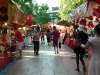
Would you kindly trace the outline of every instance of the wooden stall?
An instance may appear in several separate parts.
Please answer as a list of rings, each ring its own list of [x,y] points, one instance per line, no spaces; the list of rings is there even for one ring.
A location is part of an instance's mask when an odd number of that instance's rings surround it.
[[[1,45],[2,39],[1,40],[2,33],[1,32],[3,29],[8,27],[9,30],[11,28],[11,24],[14,23],[16,23],[16,25],[20,26],[20,27],[25,25],[26,21],[26,17],[24,12],[21,10],[19,8],[16,3],[13,2],[13,0],[0,0],[0,70],[10,61],[12,56],[11,56],[13,51],[17,50],[16,49],[16,44],[13,44],[13,42],[11,46],[10,44],[7,48],[3,43]],[[5,47],[3,51],[2,46],[4,46]],[[10,33],[9,36],[11,36]]]

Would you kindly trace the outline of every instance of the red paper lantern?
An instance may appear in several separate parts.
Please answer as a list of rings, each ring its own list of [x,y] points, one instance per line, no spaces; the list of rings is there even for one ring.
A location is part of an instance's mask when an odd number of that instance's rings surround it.
[[[93,20],[93,16],[92,15],[88,17],[88,19]]]
[[[80,24],[86,26],[86,21],[87,23],[86,19],[82,19],[80,22]]]
[[[99,21],[97,17],[96,20],[97,21]]]
[[[27,25],[31,26],[32,24],[32,18],[33,18],[31,14],[28,14],[27,17]]]
[[[96,8],[92,9],[94,10],[93,15],[97,17],[98,18],[100,18],[100,6],[98,6],[97,10]]]
[[[89,22],[88,24],[88,28],[93,28],[94,26],[92,22]]]

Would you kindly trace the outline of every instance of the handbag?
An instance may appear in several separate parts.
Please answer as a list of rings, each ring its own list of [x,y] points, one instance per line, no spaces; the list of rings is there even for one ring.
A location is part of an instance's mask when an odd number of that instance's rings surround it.
[[[73,44],[72,47],[74,49],[81,46],[81,40],[80,39],[76,39]]]

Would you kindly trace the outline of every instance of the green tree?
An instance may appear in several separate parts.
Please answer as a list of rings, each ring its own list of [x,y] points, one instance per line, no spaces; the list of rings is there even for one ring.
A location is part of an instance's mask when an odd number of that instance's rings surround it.
[[[52,13],[51,16],[52,23],[53,22],[57,24],[61,19],[59,15],[59,13]]]
[[[49,8],[47,4],[37,5],[39,4],[35,2],[34,4],[32,1],[33,0],[14,0],[21,9],[27,14],[29,13],[33,15],[33,20],[38,24],[43,25],[41,24],[45,24],[49,22],[50,22],[50,16],[47,12],[47,11]]]
[[[69,16],[69,14],[72,10],[76,8],[86,1],[87,0],[60,0],[59,13],[62,20],[67,20]]]
[[[22,10],[27,14],[28,13],[34,14],[33,13],[33,5],[34,5],[32,1],[33,0],[13,0],[21,9]]]
[[[50,16],[47,12],[47,11],[49,8],[47,4],[42,4],[42,5],[38,7],[38,11],[36,10],[35,12],[37,13],[35,14],[34,15],[35,18],[34,19],[38,24],[42,25],[43,24],[48,24],[46,23],[50,22]]]

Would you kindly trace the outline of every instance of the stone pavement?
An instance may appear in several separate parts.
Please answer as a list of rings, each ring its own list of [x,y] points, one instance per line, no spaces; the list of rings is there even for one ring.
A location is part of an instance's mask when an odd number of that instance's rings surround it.
[[[74,63],[72,59],[71,58],[71,57],[75,57],[75,55],[70,48],[65,45],[62,45],[62,50],[59,50],[59,54],[54,54],[54,51],[52,45],[51,45],[44,44],[40,45],[40,51],[38,56],[34,55],[33,46],[25,48],[23,51],[23,58],[21,59],[16,59],[14,64],[6,74],[7,75],[83,75],[83,73],[81,72],[79,72],[75,70],[76,68],[75,61]]]

